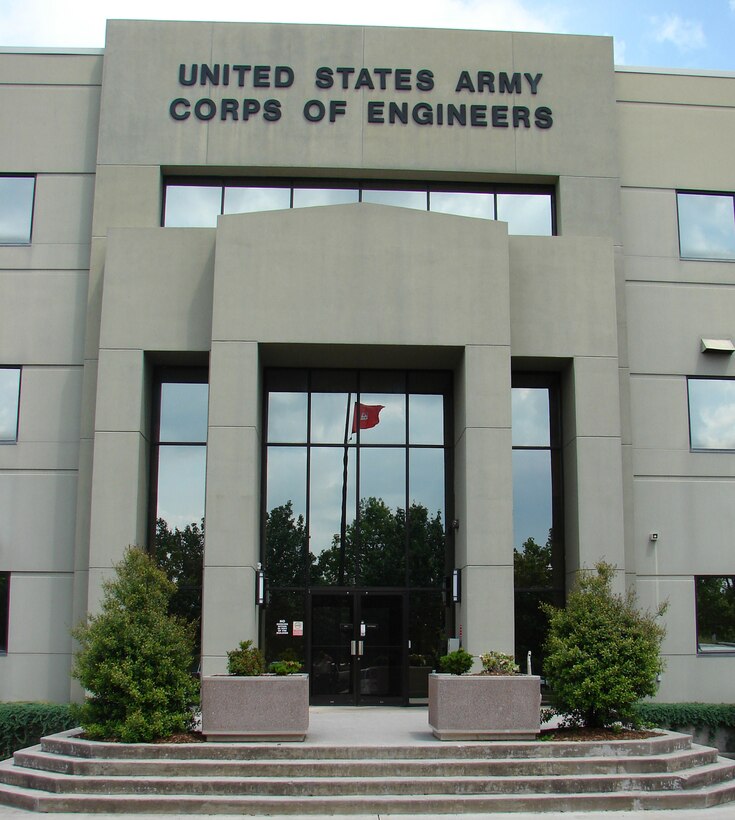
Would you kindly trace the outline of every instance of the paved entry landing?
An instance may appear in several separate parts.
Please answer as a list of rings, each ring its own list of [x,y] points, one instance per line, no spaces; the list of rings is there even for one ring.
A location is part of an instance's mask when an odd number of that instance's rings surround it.
[[[356,746],[439,745],[443,743],[434,737],[428,722],[428,707],[367,707],[311,706],[310,711],[309,729],[303,745]]]

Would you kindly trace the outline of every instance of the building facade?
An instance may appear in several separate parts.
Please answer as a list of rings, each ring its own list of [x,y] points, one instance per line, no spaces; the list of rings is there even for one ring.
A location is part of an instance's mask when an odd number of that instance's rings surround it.
[[[178,583],[177,611],[201,619],[201,670],[223,672],[228,649],[250,637],[272,658],[291,655],[306,663],[315,703],[421,703],[428,673],[453,638],[475,654],[495,648],[540,666],[544,625],[539,602],[561,604],[577,573],[603,559],[617,567],[617,591],[633,585],[644,608],[669,600],[660,700],[728,701],[735,663],[735,368],[735,161],[729,137],[735,126],[735,74],[615,69],[609,38],[494,32],[250,24],[111,21],[103,52],[0,51],[0,391],[0,700],[70,699],[71,627],[99,605],[102,583],[130,543],[150,548]]]

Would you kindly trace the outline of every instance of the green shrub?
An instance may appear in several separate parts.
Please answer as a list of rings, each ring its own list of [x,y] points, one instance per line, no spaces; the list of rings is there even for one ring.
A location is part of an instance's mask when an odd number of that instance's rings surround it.
[[[566,609],[560,609],[544,604],[543,608],[549,618],[549,631],[545,645],[546,655],[544,670],[551,689],[552,704],[558,712],[567,716],[570,722],[591,727],[605,727],[615,723],[636,724],[637,718],[634,704],[643,697],[655,694],[658,676],[663,668],[659,650],[666,630],[655,619],[665,611],[665,604],[656,614],[637,610],[633,591],[624,597],[611,593],[611,583],[615,570],[614,566],[601,562],[596,565],[597,573],[583,573],[568,598]]]
[[[647,702],[635,704],[635,711],[640,722],[646,725],[676,730],[683,727],[707,728],[714,731],[720,728],[735,728],[735,705],[729,704],[689,703],[660,703]]]
[[[473,656],[461,647],[460,649],[443,656],[439,658],[439,667],[442,672],[458,675],[462,675],[471,669],[473,662]]]
[[[228,662],[227,666],[229,674],[240,676],[257,676],[265,673],[266,666],[264,656],[260,650],[252,645],[252,641],[249,640],[240,642],[238,648],[227,653]]]
[[[269,671],[279,676],[284,676],[292,674],[296,674],[300,672],[302,668],[302,664],[300,662],[291,660],[279,660],[271,663],[269,667]]]
[[[73,728],[77,725],[69,705],[38,702],[12,702],[10,703],[0,703],[0,760],[9,757],[17,750],[37,744],[43,736]]]
[[[520,670],[518,665],[516,664],[513,656],[498,652],[491,652],[480,655],[480,659],[485,673],[501,675],[513,675],[518,674]]]
[[[82,647],[75,657],[73,673],[90,695],[78,711],[80,722],[88,737],[128,742],[148,742],[190,729],[193,723],[194,709],[198,702],[198,682],[190,672],[194,627],[178,617],[167,614],[169,603],[176,587],[140,548],[130,547],[116,568],[116,576],[103,584],[103,597],[100,613],[75,629],[72,633]]]

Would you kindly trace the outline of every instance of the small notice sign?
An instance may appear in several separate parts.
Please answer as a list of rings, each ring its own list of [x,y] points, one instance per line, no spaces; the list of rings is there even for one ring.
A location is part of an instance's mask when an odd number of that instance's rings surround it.
[[[280,619],[276,624],[276,635],[289,635],[289,626],[286,620]]]
[[[295,637],[299,637],[303,636],[303,632],[304,626],[303,621],[294,621],[292,627],[292,635]]]

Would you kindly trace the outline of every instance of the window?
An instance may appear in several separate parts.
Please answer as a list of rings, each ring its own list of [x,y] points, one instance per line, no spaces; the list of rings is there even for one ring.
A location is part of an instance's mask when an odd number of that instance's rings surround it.
[[[0,654],[7,654],[8,646],[9,605],[10,572],[0,572]]]
[[[701,576],[695,578],[697,634],[697,652],[702,653],[735,652],[735,576]]]
[[[204,538],[204,516],[208,399],[207,372],[201,369],[162,370],[158,375],[155,404],[154,449],[152,486],[153,492],[153,522],[152,550],[158,563],[176,585],[177,590],[171,604],[171,611],[191,621],[200,619]]]
[[[722,260],[735,260],[735,195],[728,194],[695,193],[679,192],[677,198],[679,229],[680,253],[681,259]]]
[[[495,185],[479,186],[415,183],[371,182],[290,180],[286,181],[234,180],[211,180],[192,182],[191,178],[174,178],[165,183],[163,225],[167,227],[215,227],[218,215],[361,202],[387,205],[508,222],[509,234],[551,236],[554,232],[554,205],[552,188],[545,186],[512,187]]]
[[[0,176],[0,245],[30,244],[31,239],[32,221],[35,184],[35,176]]]
[[[690,437],[691,448],[695,450],[735,450],[735,379],[688,378]]]
[[[17,441],[19,410],[20,386],[21,369],[17,367],[0,367],[0,443],[13,443]]]
[[[542,647],[547,633],[547,619],[539,607],[542,602],[564,606],[564,551],[562,535],[561,484],[561,444],[557,381],[545,375],[534,376],[517,374],[513,380],[512,401],[513,488],[515,620],[516,644],[515,649],[516,661],[526,670],[527,652],[531,651],[533,668],[537,674],[542,670]]]

